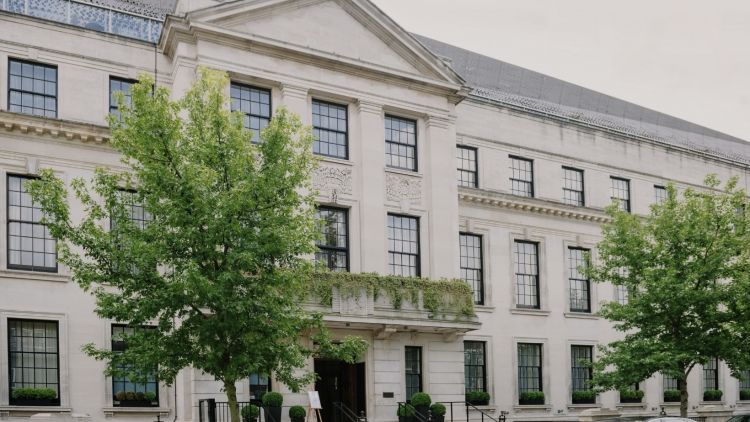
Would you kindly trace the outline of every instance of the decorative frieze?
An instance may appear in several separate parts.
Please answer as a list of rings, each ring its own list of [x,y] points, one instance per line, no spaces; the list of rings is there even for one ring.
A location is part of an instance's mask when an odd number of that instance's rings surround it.
[[[422,194],[422,180],[419,178],[410,177],[402,175],[388,173],[390,174],[386,174],[386,200],[399,202],[408,201],[417,201],[421,200]]]
[[[56,119],[52,119],[4,111],[0,111],[0,127],[9,132],[13,132],[38,136],[45,136],[70,141],[79,141],[87,143],[100,144],[106,143],[109,140],[110,132],[108,127]]]
[[[313,172],[312,179],[312,187],[322,195],[329,197],[331,203],[337,203],[338,195],[342,194],[351,195],[352,191],[352,170],[349,168],[344,168],[329,166],[320,166]]]

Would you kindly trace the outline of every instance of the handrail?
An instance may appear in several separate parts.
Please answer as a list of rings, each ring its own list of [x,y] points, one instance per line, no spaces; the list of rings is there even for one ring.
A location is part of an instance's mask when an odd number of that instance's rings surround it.
[[[414,406],[407,402],[398,402],[398,410],[397,414],[400,413],[400,409],[402,408],[406,408],[406,406],[410,407],[413,413],[412,417],[414,421],[419,422],[430,422],[429,412],[427,413],[429,414],[424,416],[416,412],[416,408]]]
[[[359,416],[351,409],[345,404],[341,402],[334,402],[333,404],[335,408],[339,411],[341,415],[343,420],[346,415],[347,422],[367,422],[366,416],[364,416],[364,412],[361,412],[361,415]]]
[[[492,422],[503,422],[505,417],[496,418],[487,413],[483,410],[472,404],[468,402],[462,401],[452,401],[450,402],[435,402],[447,405],[450,411],[450,422],[454,422],[454,404],[459,404],[464,406],[466,414],[466,422],[470,421],[469,411],[472,410],[476,411],[480,413],[480,418],[481,422],[485,422],[485,417]]]

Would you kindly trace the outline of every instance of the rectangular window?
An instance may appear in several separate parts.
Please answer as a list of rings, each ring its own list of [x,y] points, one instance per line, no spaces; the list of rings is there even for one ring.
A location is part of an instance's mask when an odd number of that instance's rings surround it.
[[[482,391],[487,391],[486,362],[486,357],[485,342],[479,341],[464,341],[465,375],[465,392]]]
[[[57,67],[38,63],[34,63],[15,59],[9,59],[9,111],[53,118],[57,118]]]
[[[661,204],[665,202],[667,198],[667,189],[663,186],[654,185],[654,189],[655,203],[657,204]]]
[[[585,206],[584,191],[584,174],[582,170],[566,167],[562,167],[563,173],[563,202],[566,204],[576,206]]]
[[[392,116],[385,115],[386,164],[388,167],[408,170],[413,171],[417,171],[417,144],[416,121]]]
[[[347,109],[346,105],[340,105],[313,99],[312,102],[313,134],[314,138],[313,149],[314,154],[344,159],[348,159],[348,142]]]
[[[152,219],[151,214],[147,211],[145,209],[138,199],[137,192],[132,191],[120,190],[119,192],[122,203],[126,210],[127,215],[131,222],[139,229],[144,229]]]
[[[711,358],[703,367],[704,390],[719,390],[719,365],[718,358]]]
[[[460,233],[459,237],[460,249],[460,266],[461,278],[471,286],[474,296],[474,302],[480,305],[484,303],[483,274],[482,237],[478,235],[464,233]]]
[[[254,144],[260,141],[260,132],[268,126],[271,116],[271,94],[270,90],[232,82],[230,88],[231,111],[239,111],[244,114],[243,123],[245,128],[251,130],[253,134],[251,140]]]
[[[623,211],[630,212],[631,208],[630,201],[630,197],[629,180],[615,177],[610,177],[611,183],[611,201],[617,204],[618,208]]]
[[[675,378],[669,375],[663,374],[663,389],[664,391],[669,390],[677,390],[679,389],[678,384],[678,380]]]
[[[416,393],[422,391],[422,348],[417,346],[405,346],[405,373],[406,397],[408,401]]]
[[[581,248],[568,248],[569,262],[569,270],[570,274],[569,283],[570,311],[575,312],[591,312],[590,295],[590,281],[581,270],[587,268],[586,254],[589,250]]]
[[[615,289],[616,299],[617,302],[623,305],[627,305],[629,298],[629,292],[627,287],[622,285],[615,285]]]
[[[518,389],[519,393],[530,392],[543,391],[542,374],[542,345],[531,343],[518,343]]]
[[[511,175],[510,179],[511,183],[511,193],[515,195],[527,197],[534,197],[533,182],[533,161],[528,159],[512,156],[510,156],[511,162]]]
[[[267,392],[271,391],[271,380],[268,375],[264,374],[252,373],[249,378],[250,388],[250,400],[261,400],[263,395]]]
[[[388,261],[389,273],[393,275],[417,277],[420,276],[419,228],[419,218],[393,214],[388,214]]]
[[[458,184],[459,186],[476,188],[478,184],[477,148],[462,146],[457,146],[457,172]]]
[[[56,398],[50,401],[48,405],[59,405],[60,390],[59,371],[58,322],[51,321],[8,319],[9,368],[10,400],[10,405],[24,405],[19,399],[13,399],[13,390],[23,388],[48,388],[54,390],[57,394]]]
[[[592,369],[590,365],[593,361],[593,347],[589,346],[571,345],[571,352],[572,384],[572,392],[589,390],[591,388],[590,383],[592,376]]]
[[[533,242],[521,241],[514,241],[514,253],[516,284],[516,302],[518,307],[529,308],[540,308],[539,287],[538,244]]]
[[[319,236],[320,236],[316,243],[318,250],[315,255],[316,262],[326,266],[329,269],[333,271],[349,271],[348,230],[348,215],[347,210],[336,208],[319,206],[316,213]]]
[[[133,382],[126,376],[119,375],[112,377],[112,384],[113,404],[116,406],[133,406],[132,400],[139,401],[141,406],[158,406],[158,382],[153,372],[146,375],[146,382],[141,383]],[[132,336],[135,332],[137,328],[114,324],[111,327],[111,347],[113,352],[124,352],[127,348],[127,337]],[[129,368],[123,364],[117,367],[122,370],[128,370]],[[137,330],[151,329],[146,326]]]
[[[31,196],[26,190],[24,184],[33,178],[8,174],[7,180],[8,210],[8,268],[34,271],[51,272],[57,272],[57,264],[56,241],[52,237],[47,226],[41,223],[42,211],[38,204],[33,203]]]
[[[749,390],[750,388],[750,370],[744,370],[746,371],[741,371],[741,378],[739,381],[739,386],[740,390]]]
[[[131,87],[138,81],[114,77],[110,77],[109,113],[115,115],[119,120],[121,117],[119,107],[117,102],[116,93],[120,92],[123,96],[123,101],[125,105],[130,106],[132,101]]]

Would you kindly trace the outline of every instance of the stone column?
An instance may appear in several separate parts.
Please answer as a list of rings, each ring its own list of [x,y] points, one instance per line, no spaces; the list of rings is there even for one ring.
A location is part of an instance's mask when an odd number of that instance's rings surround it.
[[[302,122],[306,125],[311,124],[311,117],[308,105],[308,88],[286,84],[282,84],[280,89],[282,98],[282,104],[290,111],[300,116]]]

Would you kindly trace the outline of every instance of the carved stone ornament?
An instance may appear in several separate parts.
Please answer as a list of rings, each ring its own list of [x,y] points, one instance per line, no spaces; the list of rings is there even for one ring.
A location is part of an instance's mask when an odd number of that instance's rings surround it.
[[[389,201],[403,202],[404,200],[409,201],[417,201],[421,199],[422,194],[421,179],[392,174],[386,174],[386,196]]]
[[[331,202],[335,203],[338,199],[338,195],[343,194],[352,194],[352,170],[347,168],[320,166],[314,172],[312,176],[312,185],[314,189],[318,191],[320,195],[328,196]]]

